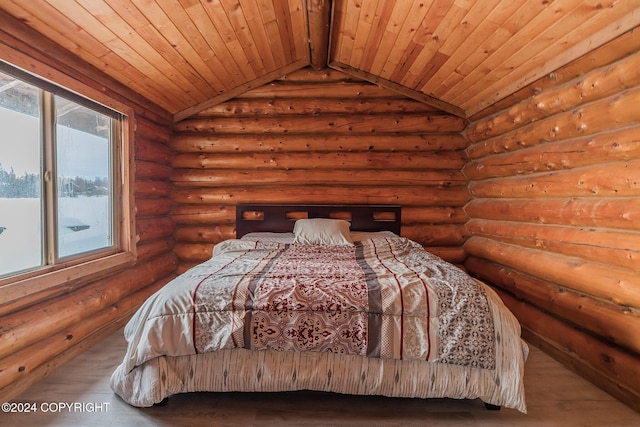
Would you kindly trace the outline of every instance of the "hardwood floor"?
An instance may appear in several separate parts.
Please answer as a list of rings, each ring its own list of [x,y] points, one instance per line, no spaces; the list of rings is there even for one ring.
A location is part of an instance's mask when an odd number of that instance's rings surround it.
[[[125,345],[121,330],[58,370],[11,402],[15,404],[26,403],[38,411],[34,413],[0,413],[0,425],[25,427],[36,426],[110,426],[279,426],[453,426],[623,426],[640,425],[640,414],[634,411],[562,366],[533,346],[525,370],[528,415],[514,410],[488,411],[480,401],[403,399],[355,396],[310,392],[280,393],[203,393],[173,396],[166,406],[139,409],[129,406],[113,394],[109,386],[109,377],[123,357]],[[72,405],[71,411],[66,404]]]

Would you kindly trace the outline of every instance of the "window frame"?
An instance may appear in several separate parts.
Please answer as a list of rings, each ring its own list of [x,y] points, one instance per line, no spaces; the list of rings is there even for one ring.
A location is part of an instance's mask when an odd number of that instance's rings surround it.
[[[35,302],[41,299],[82,286],[89,281],[112,274],[134,264],[137,258],[135,230],[134,179],[134,148],[135,118],[133,108],[106,95],[103,91],[95,89],[45,64],[40,63],[25,55],[11,51],[9,55],[0,48],[0,70],[15,75],[17,70],[20,79],[55,95],[59,95],[75,102],[88,100],[92,106],[96,104],[119,114],[121,119],[111,121],[118,123],[120,137],[115,139],[112,153],[113,169],[113,222],[116,223],[117,233],[114,237],[114,246],[93,251],[75,256],[65,257],[53,264],[48,264],[0,278],[0,311],[7,305],[21,305]]]

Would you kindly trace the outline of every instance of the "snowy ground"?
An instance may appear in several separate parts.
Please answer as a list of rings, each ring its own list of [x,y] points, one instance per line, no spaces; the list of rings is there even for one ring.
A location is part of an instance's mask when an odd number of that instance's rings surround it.
[[[40,234],[41,218],[40,200],[33,198],[14,199],[0,198],[0,227],[5,227],[5,231],[0,234],[0,275],[31,268],[41,265],[41,259],[42,247]],[[103,247],[110,246],[111,233],[109,229],[108,210],[108,197],[78,197],[59,199],[60,224],[59,239],[59,252],[61,257]]]

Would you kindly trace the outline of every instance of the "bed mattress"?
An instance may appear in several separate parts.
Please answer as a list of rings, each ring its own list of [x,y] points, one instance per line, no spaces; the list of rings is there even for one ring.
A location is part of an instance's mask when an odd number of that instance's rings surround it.
[[[150,406],[173,394],[198,391],[276,391],[311,390],[404,397],[481,398],[484,402],[526,411],[523,380],[526,346],[520,339],[520,325],[491,289],[469,277],[461,270],[427,252],[416,243],[388,232],[354,236],[353,246],[293,245],[286,235],[249,235],[217,244],[212,258],[177,278],[147,300],[124,329],[129,349],[110,380],[113,390],[133,406]]]

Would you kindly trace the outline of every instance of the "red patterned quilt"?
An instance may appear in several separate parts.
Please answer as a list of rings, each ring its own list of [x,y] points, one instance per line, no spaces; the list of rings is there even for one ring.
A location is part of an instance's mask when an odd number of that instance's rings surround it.
[[[187,274],[191,285],[191,313],[187,313],[191,324],[190,338],[195,354],[227,348],[242,348],[261,350],[333,352],[380,358],[417,359],[489,369],[495,368],[494,329],[488,302],[482,287],[456,267],[423,250],[421,246],[405,238],[387,237],[358,242],[353,246],[330,246],[287,244],[233,240],[221,244],[211,261]]]

